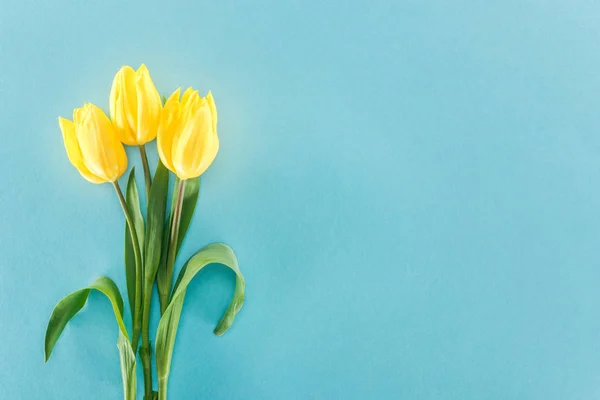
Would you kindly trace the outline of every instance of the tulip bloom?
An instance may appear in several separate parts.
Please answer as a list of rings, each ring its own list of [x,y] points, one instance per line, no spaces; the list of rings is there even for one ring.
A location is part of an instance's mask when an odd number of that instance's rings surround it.
[[[219,147],[219,142],[217,134],[217,111],[211,92],[204,98],[198,96],[198,92],[189,87],[180,99],[180,89],[176,90],[165,103],[158,130],[157,145],[160,158],[165,166],[183,180],[197,177],[206,171],[215,158]]]
[[[81,108],[75,109],[73,113],[73,121],[59,117],[59,122],[69,160],[77,169],[86,180],[97,184],[116,181],[127,169],[127,157],[124,149],[111,122],[104,112],[96,106],[88,103]]]
[[[143,63],[136,72],[129,66],[122,67],[114,78],[110,94],[110,116],[121,141],[127,145],[140,146],[155,139],[162,108],[161,98],[150,76],[148,69]]]

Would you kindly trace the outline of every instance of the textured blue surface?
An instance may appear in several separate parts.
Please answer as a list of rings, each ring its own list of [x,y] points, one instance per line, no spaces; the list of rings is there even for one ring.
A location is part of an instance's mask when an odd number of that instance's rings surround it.
[[[247,281],[247,301],[231,331],[219,339],[211,334],[233,291],[233,274],[213,266],[190,286],[175,351],[170,386],[172,399],[396,399],[507,400],[597,399],[600,389],[600,5],[584,0],[476,1],[290,1],[268,0],[199,2],[2,0],[0,16],[0,166],[3,172],[0,205],[0,395],[2,399],[119,399],[122,392],[116,345],[117,331],[109,304],[97,293],[66,329],[47,365],[43,363],[43,333],[53,306],[60,298],[105,273],[125,289],[122,261],[123,218],[111,186],[87,184],[67,161],[56,119],[89,100],[107,109],[111,79],[121,65],[146,63],[162,93],[187,85],[214,92],[220,115],[221,153],[204,178],[198,209],[181,254],[186,257],[208,242],[223,241],[235,248]]]

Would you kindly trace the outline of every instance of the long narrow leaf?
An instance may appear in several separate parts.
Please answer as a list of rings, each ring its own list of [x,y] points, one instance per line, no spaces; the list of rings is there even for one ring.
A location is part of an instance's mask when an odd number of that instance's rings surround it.
[[[166,396],[160,394],[164,393],[166,395],[166,391],[173,351],[175,341],[179,322],[183,305],[183,301],[171,302],[160,319],[156,340],[156,356],[157,372],[159,388],[159,400],[165,400]]]
[[[139,197],[135,175],[135,168],[132,168],[128,180],[126,190],[126,201],[131,214],[133,217],[136,231],[140,245],[140,249],[144,249],[144,222],[141,211]],[[130,306],[131,315],[134,315],[135,297],[136,274],[135,257],[128,225],[129,224],[125,223],[125,265],[127,289],[128,298]]]
[[[117,345],[120,353],[124,390],[124,396],[125,400],[135,400],[136,393],[135,372],[135,356],[133,352],[123,320],[123,301],[117,285],[109,278],[103,276],[98,278],[89,286],[74,292],[65,297],[57,303],[51,315],[46,332],[45,341],[45,361],[47,362],[52,352],[55,345],[66,325],[84,306],[91,290],[96,290],[102,293],[108,298],[111,303],[116,320],[119,327],[119,337]]]
[[[120,331],[117,345],[120,355],[121,370],[124,390],[124,400],[136,400],[136,391],[137,387],[136,374],[136,358],[128,338]]]
[[[227,331],[243,304],[245,293],[245,283],[243,275],[239,269],[237,259],[232,249],[224,244],[217,243],[206,246],[189,259],[179,276],[177,283],[174,289],[172,298],[159,323],[156,341],[156,351],[159,386],[162,384],[165,391],[170,371],[170,367],[177,330],[187,286],[200,270],[209,264],[218,263],[230,268],[236,273],[236,287],[231,303],[214,331],[215,335],[221,335]]]
[[[56,342],[59,338],[67,323],[83,308],[92,289],[96,290],[104,294],[108,298],[111,303],[116,320],[123,335],[128,337],[122,316],[123,308],[123,301],[117,286],[110,278],[102,276],[98,278],[89,286],[74,292],[68,295],[58,302],[53,311],[46,331],[45,342],[45,361],[49,359]]]
[[[159,159],[151,188],[148,206],[146,233],[145,284],[152,286],[154,281],[161,257],[163,230],[165,223],[166,207],[168,188],[169,172]]]

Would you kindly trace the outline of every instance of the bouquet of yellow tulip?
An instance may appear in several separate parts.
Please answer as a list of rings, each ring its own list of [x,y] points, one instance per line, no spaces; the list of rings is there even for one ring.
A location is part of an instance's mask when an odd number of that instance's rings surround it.
[[[69,160],[86,180],[96,184],[112,183],[125,216],[125,270],[128,296],[132,319],[132,334],[128,333],[123,316],[123,299],[117,286],[110,278],[103,276],[95,280],[91,285],[70,294],[58,302],[51,315],[45,338],[45,357],[47,361],[66,324],[84,307],[91,289],[103,293],[111,303],[119,330],[118,343],[125,400],[136,400],[136,368],[138,351],[142,362],[144,381],[144,400],[166,399],[169,372],[178,325],[188,284],[201,269],[208,264],[219,263],[232,269],[236,275],[236,286],[232,301],[214,331],[217,336],[227,331],[243,304],[245,283],[233,250],[225,244],[211,244],[198,251],[185,263],[173,285],[174,266],[182,242],[189,227],[199,194],[200,178],[215,158],[219,147],[217,132],[217,110],[211,93],[202,99],[191,87],[181,95],[179,88],[167,99],[161,98],[146,67],[142,65],[137,71],[126,65],[115,76],[110,94],[110,118],[97,106],[89,104],[74,110],[73,120],[58,118]],[[127,156],[123,145],[138,146],[144,171],[146,198],[145,219],[139,198],[134,167],[129,174],[124,194],[117,180],[127,169]],[[152,349],[149,334],[151,299],[155,281],[158,289],[161,316],[155,341],[155,357],[159,391],[153,391],[152,374]],[[159,161],[153,177],[149,167],[145,144],[157,138]],[[170,171],[176,175],[170,212],[167,216],[167,199]]]

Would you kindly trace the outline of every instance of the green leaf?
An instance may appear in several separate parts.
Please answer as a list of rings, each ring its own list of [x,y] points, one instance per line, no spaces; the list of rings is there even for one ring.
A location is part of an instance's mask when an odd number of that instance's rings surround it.
[[[199,195],[200,185],[200,177],[199,177],[186,180],[184,190],[184,196],[182,208],[176,253],[177,256],[192,219],[196,206]]]
[[[51,315],[46,332],[45,339],[45,361],[47,362],[52,352],[55,345],[66,325],[84,306],[91,290],[97,290],[106,296],[111,303],[116,320],[119,327],[119,336],[117,344],[120,354],[125,400],[135,400],[136,392],[136,383],[135,370],[136,358],[130,343],[123,319],[123,301],[118,288],[114,282],[108,277],[103,276],[96,279],[90,286],[76,291],[68,295],[58,302]]]
[[[123,301],[117,286],[110,278],[102,276],[97,279],[89,286],[74,292],[65,297],[57,303],[53,311],[46,331],[45,342],[45,360],[48,360],[55,345],[66,325],[82,308],[85,304],[92,288],[102,293],[110,300],[117,322],[122,333],[127,337],[127,332],[122,318],[123,306]]]
[[[161,305],[161,311],[165,309],[169,301],[170,291],[172,283],[174,265],[167,265],[167,256],[170,249],[169,248],[171,229],[176,201],[176,191],[174,191],[169,218],[163,237],[161,258],[158,269],[157,283]],[[200,185],[200,177],[186,180],[184,190],[177,245],[175,252],[175,260],[179,251],[191,222],[196,206],[199,195]],[[180,181],[177,177],[175,184],[176,189]]]
[[[120,330],[117,345],[118,350],[119,348],[121,369],[124,390],[124,400],[136,400],[137,383],[136,378],[136,357],[128,339]]]
[[[133,218],[136,231],[140,245],[140,249],[144,249],[144,222],[141,211],[139,197],[135,175],[135,166],[129,174],[126,190],[126,202],[129,210]],[[135,297],[136,273],[136,269],[134,252],[128,225],[129,224],[125,223],[125,265],[127,289],[131,315],[134,315]]]
[[[183,302],[188,285],[198,272],[207,265],[215,263],[221,264],[233,270],[236,275],[236,284],[234,294],[229,306],[214,331],[215,335],[220,336],[224,334],[231,326],[237,313],[241,310],[245,297],[245,280],[238,266],[238,262],[234,252],[229,246],[221,243],[214,243],[203,248],[190,258],[182,270],[179,275],[173,291],[173,298],[179,298]]]
[[[185,184],[180,222],[176,252],[176,256],[177,256],[191,222],[196,206],[199,195],[200,185],[200,177],[199,177],[186,180]],[[167,236],[165,239],[166,243],[169,243],[170,233],[170,228],[172,223],[176,199],[176,191],[174,191],[171,206],[168,225]],[[181,179],[176,178],[175,187],[177,187]]]
[[[172,276],[168,276],[166,267],[169,244],[170,233],[172,221],[172,215],[171,215],[164,230],[162,244],[161,255],[156,278],[160,304],[161,314],[168,305],[172,280]]]
[[[159,159],[151,188],[148,206],[146,232],[145,283],[151,287],[154,281],[161,257],[163,233],[165,222],[167,196],[168,190],[169,172]]]
[[[223,317],[213,332],[219,336],[226,332],[233,322],[236,315],[242,307],[244,300],[245,281],[238,267],[237,259],[232,249],[224,244],[217,243],[206,246],[190,258],[182,270],[174,289],[172,298],[159,323],[156,341],[156,351],[157,369],[159,381],[159,394],[163,384],[162,390],[166,392],[166,388],[177,330],[187,286],[200,270],[209,264],[218,263],[230,268],[236,273],[236,285],[234,294],[231,302]]]

